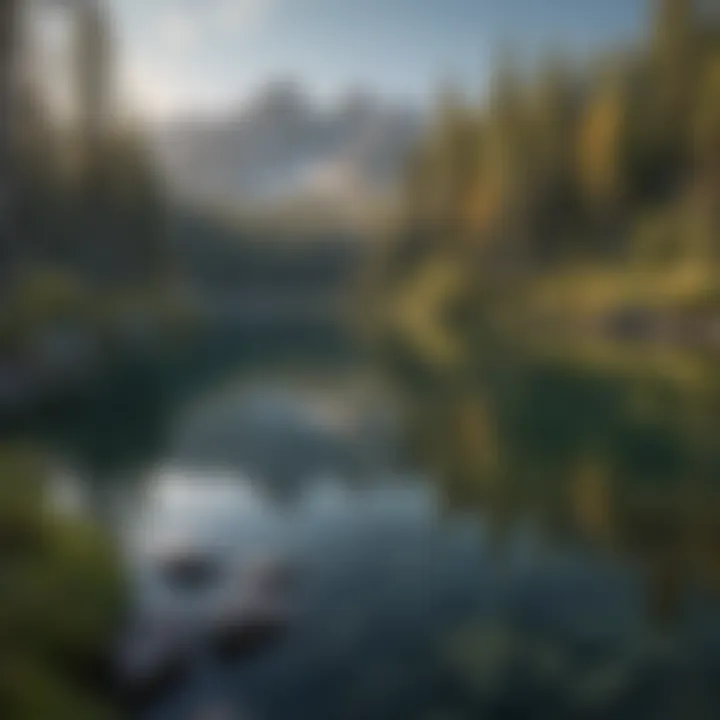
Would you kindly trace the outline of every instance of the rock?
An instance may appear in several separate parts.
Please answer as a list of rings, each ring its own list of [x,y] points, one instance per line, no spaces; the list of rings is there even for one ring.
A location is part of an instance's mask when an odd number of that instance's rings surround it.
[[[189,671],[193,656],[194,644],[186,628],[177,628],[162,619],[147,618],[133,626],[123,639],[117,654],[116,668],[120,690],[123,697],[134,705],[145,705],[182,682]]]
[[[175,553],[159,560],[159,571],[167,584],[176,589],[185,590],[201,590],[218,583],[222,574],[221,563],[218,558],[202,553],[189,550]]]
[[[260,563],[238,582],[218,606],[210,620],[210,635],[212,647],[224,657],[235,657],[253,654],[271,644],[282,634],[290,622],[291,614],[287,601],[287,587],[290,580],[290,567],[279,562],[267,560]]]

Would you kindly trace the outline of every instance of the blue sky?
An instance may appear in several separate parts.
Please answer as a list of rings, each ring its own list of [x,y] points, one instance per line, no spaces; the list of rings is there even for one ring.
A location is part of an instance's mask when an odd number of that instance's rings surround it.
[[[126,96],[140,114],[167,116],[191,108],[210,111],[236,105],[264,83],[279,78],[297,78],[314,94],[328,99],[359,85],[422,102],[436,89],[441,79],[451,78],[480,93],[499,46],[510,46],[530,59],[549,48],[580,55],[600,46],[624,42],[638,34],[649,0],[108,0],[115,15],[117,36],[122,46],[121,69]]]

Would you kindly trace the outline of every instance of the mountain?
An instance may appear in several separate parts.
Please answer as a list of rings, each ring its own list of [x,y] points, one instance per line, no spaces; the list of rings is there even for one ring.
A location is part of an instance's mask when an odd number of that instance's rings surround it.
[[[280,207],[307,207],[323,213],[323,208],[336,214],[361,212],[384,199],[395,183],[406,154],[422,130],[421,114],[403,105],[385,100],[367,92],[353,92],[329,107],[313,102],[298,84],[282,81],[267,86],[236,111],[221,117],[180,119],[169,122],[154,131],[154,145],[159,163],[174,195],[193,203],[217,205],[243,211],[259,211]]]

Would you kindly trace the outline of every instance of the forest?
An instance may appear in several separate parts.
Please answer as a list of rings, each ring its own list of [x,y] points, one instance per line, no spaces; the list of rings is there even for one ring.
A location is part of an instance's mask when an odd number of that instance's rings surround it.
[[[420,339],[420,346],[440,357],[451,357],[451,338],[467,340],[483,319],[518,334],[619,333],[636,336],[703,339],[718,315],[720,240],[720,23],[716,9],[691,0],[660,0],[652,4],[646,31],[631,47],[613,49],[587,61],[573,62],[556,54],[533,68],[518,69],[511,52],[499,60],[488,96],[478,104],[449,87],[441,95],[431,127],[408,161],[395,226],[377,260],[372,278],[395,325]]]
[[[69,380],[70,371],[85,372],[102,363],[113,347],[158,335],[156,329],[164,327],[177,306],[177,275],[168,241],[167,199],[140,124],[135,121],[117,98],[115,63],[117,53],[109,11],[100,3],[67,3],[60,6],[69,21],[71,54],[68,107],[61,113],[52,103],[45,86],[47,78],[30,38],[38,22],[28,2],[3,2],[0,99],[3,112],[0,130],[0,185],[3,194],[0,241],[0,367],[3,406],[28,405],[33,394],[44,396]]]

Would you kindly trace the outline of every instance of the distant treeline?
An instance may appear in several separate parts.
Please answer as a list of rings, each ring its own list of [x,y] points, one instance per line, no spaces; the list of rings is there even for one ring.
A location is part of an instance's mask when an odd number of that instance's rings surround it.
[[[176,209],[170,234],[174,256],[181,273],[200,291],[228,290],[233,289],[239,293],[261,290],[277,294],[294,293],[304,295],[346,287],[354,278],[368,251],[368,244],[362,236],[346,231],[318,229],[295,230],[271,223],[257,224],[229,221],[205,214]]]

